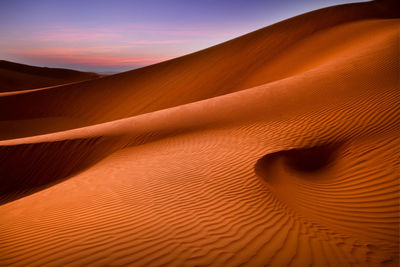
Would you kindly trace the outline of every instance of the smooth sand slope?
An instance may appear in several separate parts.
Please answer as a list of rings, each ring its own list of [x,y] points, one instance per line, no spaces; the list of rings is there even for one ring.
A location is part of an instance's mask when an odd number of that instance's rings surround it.
[[[94,73],[82,72],[73,70],[56,68],[49,68],[32,66],[1,60],[0,61],[0,95],[4,95],[4,92],[9,92],[31,89],[53,86],[63,84],[76,82],[93,79],[101,77],[102,76]]]
[[[400,188],[399,180],[400,114],[399,66],[400,48],[400,19],[395,18],[397,2],[379,1],[331,7],[305,14],[273,25],[214,47],[180,58],[144,68],[95,80],[0,97],[0,261],[0,265],[23,266],[204,266],[399,266]]]

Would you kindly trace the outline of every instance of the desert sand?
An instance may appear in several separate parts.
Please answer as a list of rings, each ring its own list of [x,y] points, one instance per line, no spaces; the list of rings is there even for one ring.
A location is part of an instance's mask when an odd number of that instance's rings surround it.
[[[2,60],[0,60],[0,96],[5,94],[3,92],[9,92],[27,90],[31,90],[37,88],[41,88],[70,83],[93,79],[101,77],[103,75],[87,72],[82,72],[68,69],[52,68],[31,66]]]
[[[303,14],[196,53],[132,71],[88,80],[32,90],[29,83],[17,88],[10,85],[0,96],[0,266],[7,266],[276,266],[399,266],[400,188],[399,180],[400,132],[400,63],[400,12],[396,1],[375,1],[330,7]]]

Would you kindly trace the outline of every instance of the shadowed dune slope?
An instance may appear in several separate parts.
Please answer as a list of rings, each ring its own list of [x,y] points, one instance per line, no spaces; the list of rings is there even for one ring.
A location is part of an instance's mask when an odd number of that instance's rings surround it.
[[[0,61],[0,92],[7,92],[31,89],[46,87],[69,83],[98,78],[101,76],[97,74],[66,69],[40,67],[32,66],[1,60]]]
[[[86,82],[0,97],[1,122],[0,163],[0,265],[9,266],[333,266],[399,266],[400,192],[399,170],[400,124],[399,51],[400,19],[393,17],[395,9],[390,0],[332,7],[301,15],[200,52],[145,68]],[[7,115],[12,105],[22,107]]]

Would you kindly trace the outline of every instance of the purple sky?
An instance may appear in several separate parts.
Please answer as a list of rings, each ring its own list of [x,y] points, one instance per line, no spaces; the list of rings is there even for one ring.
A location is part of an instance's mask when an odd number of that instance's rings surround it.
[[[200,50],[296,15],[327,6],[358,1],[332,0],[175,0],[69,0],[64,1],[54,0],[1,0],[0,5],[0,59],[41,66],[71,68],[80,70],[100,72],[119,72],[151,64]]]

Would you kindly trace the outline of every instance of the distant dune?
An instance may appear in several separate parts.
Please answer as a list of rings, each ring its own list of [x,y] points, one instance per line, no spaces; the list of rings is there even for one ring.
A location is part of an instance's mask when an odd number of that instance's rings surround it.
[[[86,80],[98,78],[101,76],[95,73],[83,72],[66,69],[40,67],[32,66],[1,60],[0,61],[0,92],[9,92],[21,90],[32,89],[57,85]]]
[[[400,11],[397,1],[374,1],[331,7],[303,14],[196,53],[132,71],[81,82],[11,94],[0,94],[0,266],[241,266],[399,266],[400,194],[399,172],[400,144],[400,65],[399,61]]]

